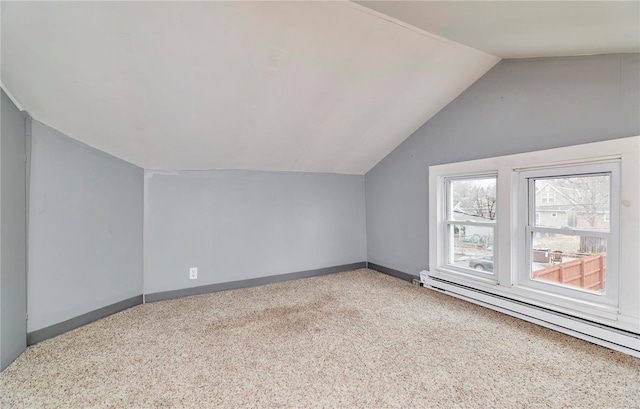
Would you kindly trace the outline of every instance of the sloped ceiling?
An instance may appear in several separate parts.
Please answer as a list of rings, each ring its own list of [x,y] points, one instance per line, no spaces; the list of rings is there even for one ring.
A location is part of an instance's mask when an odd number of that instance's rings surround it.
[[[430,32],[503,58],[516,58],[617,53],[640,53],[640,1],[591,1],[550,1],[536,0],[532,1],[356,1],[360,4]]]
[[[534,57],[640,51],[640,1],[358,1],[319,2],[1,2],[1,77],[4,88],[35,118],[80,141],[148,169],[232,169],[287,170],[363,174],[421,125],[493,66],[500,58]]]
[[[284,170],[364,174],[403,140],[493,66],[499,58],[419,30],[352,2],[2,2],[2,82],[19,103],[36,119],[80,141],[145,168],[178,170],[223,169]]]

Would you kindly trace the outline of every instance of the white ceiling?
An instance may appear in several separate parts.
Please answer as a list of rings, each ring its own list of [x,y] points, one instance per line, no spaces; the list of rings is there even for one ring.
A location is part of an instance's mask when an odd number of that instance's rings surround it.
[[[363,174],[495,64],[500,58],[640,51],[640,2],[601,2],[485,1],[366,2],[364,6],[346,1],[327,2],[1,2],[1,77],[3,85],[34,118],[87,144],[148,169],[231,169],[282,170]]]
[[[640,1],[539,1],[358,1],[358,3],[432,33],[503,58],[511,58],[640,52]]]
[[[2,2],[2,82],[18,102],[36,119],[94,147],[148,169],[239,169],[307,171],[364,174],[415,130],[494,65],[498,58],[398,23],[352,2]]]

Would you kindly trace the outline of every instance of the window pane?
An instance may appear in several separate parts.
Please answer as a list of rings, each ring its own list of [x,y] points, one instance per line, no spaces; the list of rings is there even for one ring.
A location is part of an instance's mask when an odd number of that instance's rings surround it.
[[[610,231],[609,213],[610,209],[610,175],[586,175],[556,178],[535,179],[535,225],[545,227],[566,227],[585,230],[604,231]]]
[[[606,239],[597,237],[533,232],[532,243],[532,263],[531,270],[533,279],[603,293],[605,286],[607,243]]]
[[[486,177],[488,178],[450,180],[449,184],[450,194],[450,200],[448,212],[451,220],[479,222],[495,222],[496,214],[496,177]]]
[[[493,272],[493,262],[494,248],[493,244],[494,236],[494,227],[463,225],[465,224],[456,224],[454,225],[449,225],[449,234],[451,246],[449,253],[449,264],[464,268],[469,268],[492,274]]]

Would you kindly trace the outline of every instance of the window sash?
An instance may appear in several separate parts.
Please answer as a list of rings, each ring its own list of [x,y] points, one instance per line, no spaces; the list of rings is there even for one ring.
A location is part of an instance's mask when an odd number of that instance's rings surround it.
[[[453,193],[451,187],[451,183],[457,181],[480,179],[491,179],[491,178],[496,180],[496,199],[498,195],[497,188],[497,173],[478,173],[476,174],[463,175],[452,177],[445,177],[444,180],[445,196],[443,204],[444,206],[444,219],[453,221]],[[497,223],[497,218],[492,221],[486,223]],[[484,223],[483,221],[478,223]]]
[[[613,221],[618,220],[619,194],[619,163],[596,163],[546,169],[530,169],[520,173],[519,185],[521,190],[521,194],[517,206],[521,208],[527,206],[520,230],[521,243],[526,268],[519,267],[520,272],[516,278],[516,285],[565,297],[571,299],[618,307],[619,251],[619,224]],[[606,175],[610,177],[610,222],[609,231],[601,231],[560,227],[549,227],[535,226],[536,203],[535,192],[535,180],[540,179],[589,176],[597,176]],[[607,240],[607,263],[606,284],[603,292],[598,293],[580,288],[534,279],[532,270],[533,234],[536,232],[577,236],[598,237]]]
[[[498,238],[497,236],[498,226],[497,216],[494,220],[485,222],[477,221],[462,221],[453,219],[453,193],[451,187],[452,182],[464,180],[485,179],[493,178],[496,182],[496,200],[498,197],[498,174],[494,172],[452,176],[443,178],[443,183],[444,191],[442,203],[443,207],[442,222],[443,228],[442,237],[444,245],[444,249],[443,259],[440,258],[439,267],[453,273],[469,276],[486,281],[497,282],[498,263],[497,260]],[[485,227],[492,229],[493,241],[493,272],[479,272],[472,268],[457,266],[449,262],[454,250],[454,243],[455,237],[452,233],[454,225]]]

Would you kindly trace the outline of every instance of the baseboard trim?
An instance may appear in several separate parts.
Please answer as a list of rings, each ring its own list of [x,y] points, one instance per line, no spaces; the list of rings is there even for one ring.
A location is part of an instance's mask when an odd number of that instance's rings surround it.
[[[100,319],[143,303],[143,296],[139,295],[134,297],[115,303],[56,324],[31,332],[27,334],[27,345],[34,345],[47,339],[52,338]]]
[[[570,335],[577,338],[640,358],[640,334],[610,327],[566,314],[547,309],[520,301],[507,298],[435,277],[429,276],[425,283],[425,287],[497,311],[501,312],[550,329]]]
[[[371,269],[391,276],[407,281],[411,282],[415,279],[419,279],[419,276],[414,275],[386,267],[372,263],[367,263],[369,269]]]
[[[257,286],[287,281],[326,275],[368,267],[365,261],[361,262],[330,267],[283,274],[256,278],[229,282],[206,285],[182,289],[146,294],[144,297],[145,303],[160,301],[210,293],[237,289]]]

